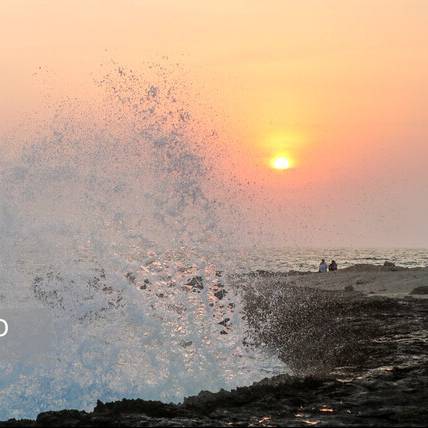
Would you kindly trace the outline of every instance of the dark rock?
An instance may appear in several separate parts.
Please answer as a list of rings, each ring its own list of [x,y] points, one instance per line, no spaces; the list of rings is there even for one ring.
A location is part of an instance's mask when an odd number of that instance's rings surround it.
[[[398,271],[407,270],[407,268],[399,266],[396,266],[395,263],[389,261],[385,261],[383,266],[382,269],[384,271]]]
[[[342,272],[383,272],[400,271],[407,270],[408,268],[400,266],[396,266],[395,264],[388,264],[392,262],[387,262],[387,264],[385,265],[363,264],[359,264],[351,266],[341,269]]]
[[[152,417],[170,417],[179,416],[180,412],[178,406],[171,404],[167,404],[157,401],[147,401],[139,399],[122,399],[124,400],[109,403],[105,403],[98,401],[96,406],[94,409],[94,413],[100,414],[107,413],[120,414],[132,412],[143,414]]]
[[[419,286],[412,290],[410,294],[413,295],[427,295],[428,293],[428,286]]]
[[[128,280],[130,283],[135,284],[136,282],[136,277],[135,273],[129,272],[127,272],[125,276]]]
[[[290,270],[288,273],[289,276],[300,276],[310,274],[314,272],[306,271],[302,271]]]
[[[89,420],[89,417],[87,413],[83,411],[73,410],[62,410],[64,411],[50,412],[46,412],[39,414],[36,420],[37,426],[54,427],[75,427],[79,426]]]
[[[204,287],[203,282],[203,278],[200,276],[195,276],[188,281],[186,285],[191,286],[193,289],[198,290],[202,290]]]
[[[425,311],[412,313],[408,307],[416,307],[416,303],[411,301],[399,301],[383,297],[365,296],[359,293],[336,292],[298,287],[283,286],[273,283],[264,283],[254,291],[249,290],[244,301],[244,314],[249,326],[249,333],[253,342],[276,354],[296,373],[304,375],[317,375],[329,373],[336,367],[365,366],[370,359],[378,356],[378,351],[374,352],[370,341],[382,337],[382,352],[394,352],[393,342],[397,341],[396,334],[401,331],[421,330],[424,324],[428,328]],[[391,343],[386,343],[384,331],[392,334]],[[412,352],[404,347],[402,353]],[[384,365],[385,361],[378,363]],[[408,355],[402,358],[407,359]]]
[[[230,322],[230,318],[225,318],[225,319],[218,323],[218,324],[226,327],[229,323]]]
[[[351,292],[355,291],[353,286],[351,285],[346,285],[344,288],[345,291],[347,292]]]
[[[215,297],[220,300],[224,298],[226,296],[227,292],[226,290],[222,289],[223,290],[219,290],[216,292],[214,294]]]

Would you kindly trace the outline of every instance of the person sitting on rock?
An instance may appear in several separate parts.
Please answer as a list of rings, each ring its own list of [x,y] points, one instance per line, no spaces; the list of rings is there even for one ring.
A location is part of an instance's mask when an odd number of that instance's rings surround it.
[[[325,259],[322,259],[322,260],[319,266],[319,272],[327,272],[328,270],[328,266],[326,262],[325,263]]]
[[[328,268],[329,268],[329,271],[337,271],[338,267],[336,262],[334,261],[336,260],[332,260]]]

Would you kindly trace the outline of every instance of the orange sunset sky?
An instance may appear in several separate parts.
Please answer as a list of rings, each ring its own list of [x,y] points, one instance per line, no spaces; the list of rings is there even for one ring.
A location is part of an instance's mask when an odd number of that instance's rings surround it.
[[[9,133],[28,111],[43,111],[45,99],[40,96],[41,85],[55,98],[76,94],[90,96],[92,79],[102,65],[112,61],[130,68],[144,68],[143,62],[179,63],[184,78],[197,96],[188,100],[204,116],[211,116],[230,154],[223,165],[241,181],[249,184],[258,198],[248,220],[256,228],[267,228],[274,244],[309,245],[428,247],[428,0],[215,0],[0,0],[0,133]],[[286,170],[272,169],[272,159],[281,155],[286,159]],[[0,142],[2,150],[14,143],[8,138]]]

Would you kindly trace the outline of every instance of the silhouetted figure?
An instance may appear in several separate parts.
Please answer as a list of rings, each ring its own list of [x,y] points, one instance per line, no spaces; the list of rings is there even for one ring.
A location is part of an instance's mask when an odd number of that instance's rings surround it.
[[[326,262],[325,263],[325,259],[322,259],[322,260],[319,266],[319,272],[327,272],[328,270],[328,266]]]
[[[336,260],[332,260],[328,268],[330,272],[331,271],[337,271],[338,267],[336,262],[334,261]]]

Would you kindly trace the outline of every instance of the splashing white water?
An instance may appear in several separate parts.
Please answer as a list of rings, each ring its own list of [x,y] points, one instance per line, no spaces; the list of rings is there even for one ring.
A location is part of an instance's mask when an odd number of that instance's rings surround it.
[[[233,239],[220,221],[228,207],[206,190],[216,186],[211,162],[217,155],[214,134],[193,120],[190,113],[179,100],[183,88],[175,83],[169,86],[164,72],[154,85],[136,74],[118,67],[98,82],[105,95],[100,102],[89,106],[78,100],[69,100],[57,109],[51,120],[40,125],[17,158],[2,167],[0,184],[1,200],[0,218],[1,246],[1,310],[8,313],[10,332],[1,342],[0,418],[33,416],[40,411],[67,407],[90,408],[97,399],[110,400],[131,397],[177,401],[202,389],[214,390],[250,383],[265,376],[278,362],[243,346],[245,323],[240,316],[240,299],[234,290],[226,287],[220,273],[231,261],[221,257]]]

